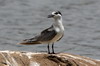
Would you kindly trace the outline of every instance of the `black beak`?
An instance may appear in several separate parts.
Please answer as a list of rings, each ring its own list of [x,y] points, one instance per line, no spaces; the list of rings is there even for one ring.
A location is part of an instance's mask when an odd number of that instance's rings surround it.
[[[54,17],[54,15],[48,15],[48,18],[50,18]]]

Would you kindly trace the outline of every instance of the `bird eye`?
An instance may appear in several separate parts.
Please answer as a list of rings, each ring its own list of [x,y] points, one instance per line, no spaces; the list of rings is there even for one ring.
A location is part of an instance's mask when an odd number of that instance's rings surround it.
[[[60,11],[58,11],[58,14],[62,15]]]
[[[54,13],[57,15],[58,13],[59,12]]]
[[[62,15],[60,11],[58,11],[54,13],[55,15],[59,14]]]

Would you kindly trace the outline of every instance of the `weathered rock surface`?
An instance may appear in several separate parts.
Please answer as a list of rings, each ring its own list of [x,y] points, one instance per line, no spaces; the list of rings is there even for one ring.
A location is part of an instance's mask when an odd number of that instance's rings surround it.
[[[39,53],[26,52],[12,51],[0,51],[0,66],[100,66],[100,61],[99,61],[85,57],[77,55],[69,54],[65,53],[53,54]]]

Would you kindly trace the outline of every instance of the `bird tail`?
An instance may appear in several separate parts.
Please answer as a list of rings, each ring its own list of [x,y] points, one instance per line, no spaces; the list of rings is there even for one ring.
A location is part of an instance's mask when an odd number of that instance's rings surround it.
[[[30,45],[41,44],[40,42],[35,40],[33,38],[31,39],[27,39],[23,40],[21,43],[18,44],[26,45]]]

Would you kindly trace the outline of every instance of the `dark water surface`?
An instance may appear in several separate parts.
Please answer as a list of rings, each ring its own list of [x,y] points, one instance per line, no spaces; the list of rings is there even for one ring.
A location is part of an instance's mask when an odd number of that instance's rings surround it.
[[[65,52],[69,53],[78,54],[84,56],[90,57],[96,59],[100,59],[100,0],[0,0],[0,50],[14,50],[23,51],[42,52],[46,52],[47,48],[45,47],[47,46],[46,44],[38,45],[29,45],[31,46],[20,45],[16,44],[22,41],[21,40],[32,37],[38,33],[42,30],[48,27],[53,23],[53,19],[47,19],[47,15],[51,13],[53,11],[59,10],[62,12],[63,16],[63,23],[65,27],[65,34],[61,41],[55,43],[55,51],[58,52]]]

